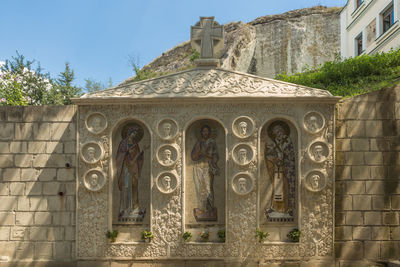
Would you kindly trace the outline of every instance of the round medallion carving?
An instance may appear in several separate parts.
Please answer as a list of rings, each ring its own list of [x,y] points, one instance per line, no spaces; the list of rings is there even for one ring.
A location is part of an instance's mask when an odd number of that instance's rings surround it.
[[[174,165],[178,159],[180,155],[179,154],[179,150],[175,147],[177,146],[169,145],[162,145],[157,149],[157,153],[156,156],[158,161],[160,165],[167,167],[170,167]]]
[[[104,153],[101,145],[95,142],[89,142],[82,145],[81,152],[81,158],[85,163],[90,164],[95,164],[103,158],[103,153]]]
[[[325,120],[324,116],[320,113],[316,111],[311,111],[307,113],[306,113],[303,119],[303,126],[306,131],[312,134],[315,134],[319,132],[324,128],[325,124]]]
[[[308,148],[308,154],[310,159],[315,162],[320,163],[325,162],[328,158],[330,153],[328,144],[326,142],[320,141],[316,141],[312,143],[311,143],[309,147]]]
[[[238,144],[233,148],[232,155],[233,160],[237,165],[241,166],[245,166],[249,164],[250,162],[254,160],[254,154],[253,150],[249,145],[245,144]]]
[[[239,138],[246,138],[252,135],[255,129],[255,125],[253,120],[250,118],[246,116],[242,116],[235,119],[232,125],[232,130],[235,136]]]
[[[102,113],[98,112],[95,112],[88,115],[85,121],[86,127],[88,130],[90,132],[94,134],[99,134],[104,131],[107,127],[107,122],[106,118]]]
[[[305,182],[305,187],[310,191],[314,192],[318,192],[322,190],[326,187],[326,176],[322,171],[316,170],[312,170],[306,174],[304,182]]]
[[[254,187],[254,180],[250,174],[242,172],[244,173],[239,173],[233,178],[232,183],[232,188],[235,193],[239,195],[246,195],[252,191]]]
[[[83,177],[84,186],[90,191],[94,191],[93,192],[101,190],[104,186],[106,182],[106,178],[105,173],[98,169],[91,169],[86,172]]]
[[[157,189],[162,193],[167,194],[174,192],[178,186],[178,181],[175,174],[171,172],[166,172],[162,173],[157,177],[156,182]]]
[[[171,140],[175,138],[177,136],[178,132],[178,127],[176,121],[168,118],[169,119],[162,119],[158,124],[157,130],[158,134],[162,140]]]

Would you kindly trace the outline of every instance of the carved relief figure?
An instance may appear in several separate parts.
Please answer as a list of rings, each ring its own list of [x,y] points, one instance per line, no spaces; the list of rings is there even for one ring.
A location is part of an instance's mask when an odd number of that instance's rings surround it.
[[[269,207],[266,209],[265,213],[268,219],[273,221],[278,218],[284,218],[288,219],[293,218],[293,215],[295,207],[295,180],[296,176],[295,171],[295,155],[293,143],[290,137],[290,129],[286,122],[280,121],[274,121],[268,128],[268,135],[273,142],[265,145],[265,161],[269,177],[271,180],[272,192]]]
[[[172,127],[171,123],[165,122],[162,127],[164,132],[163,135],[164,133],[164,138],[170,138],[171,136],[171,131]]]
[[[311,132],[317,132],[319,128],[318,124],[318,120],[316,116],[310,116],[308,123],[308,127]]]
[[[217,210],[214,206],[214,194],[213,185],[215,176],[219,175],[219,168],[217,164],[219,159],[216,142],[214,138],[211,137],[211,128],[207,125],[202,125],[200,133],[200,137],[193,147],[191,154],[191,158],[193,162],[193,177],[198,200],[198,208],[193,209],[196,220],[217,221]]]
[[[138,182],[140,178],[144,156],[144,151],[140,150],[139,143],[143,136],[144,132],[140,126],[136,125],[128,129],[126,138],[121,141],[118,148],[116,158],[118,187],[121,192],[120,197],[120,206],[118,220],[121,221],[142,221],[145,213],[145,208],[140,208],[138,198]]]
[[[87,161],[91,163],[93,163],[97,161],[96,156],[96,149],[93,147],[88,147],[87,150]]]
[[[247,155],[247,149],[243,148],[240,148],[238,151],[238,160],[240,164],[246,164],[248,162]]]
[[[318,190],[320,185],[320,176],[317,174],[313,174],[310,179],[311,183],[311,188],[314,190]]]
[[[166,148],[163,152],[163,164],[168,165],[172,164],[173,162],[173,160],[171,158],[172,153],[171,150],[167,149]]]
[[[162,183],[165,191],[167,191],[167,192],[171,190],[171,180],[170,176],[164,176],[162,179]]]
[[[242,177],[238,179],[238,189],[239,193],[243,193],[243,194],[247,192],[247,179]]]
[[[320,161],[325,161],[326,159],[325,155],[323,154],[324,152],[324,147],[323,149],[322,145],[316,145],[313,150],[313,154],[315,161],[322,162]]]
[[[93,173],[90,177],[89,179],[89,183],[91,187],[92,188],[96,188],[98,185],[99,178],[97,174]]]
[[[238,131],[241,136],[246,136],[247,134],[247,123],[243,121],[239,123]]]

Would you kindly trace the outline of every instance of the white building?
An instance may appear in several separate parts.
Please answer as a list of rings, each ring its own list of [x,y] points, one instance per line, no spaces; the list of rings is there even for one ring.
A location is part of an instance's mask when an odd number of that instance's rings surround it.
[[[352,57],[364,54],[371,54],[379,52],[386,52],[400,47],[399,8],[400,0],[348,0],[341,12],[341,55],[345,58]]]

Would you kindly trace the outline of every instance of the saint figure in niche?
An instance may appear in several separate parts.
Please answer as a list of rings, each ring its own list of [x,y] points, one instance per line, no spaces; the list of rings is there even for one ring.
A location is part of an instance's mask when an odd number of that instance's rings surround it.
[[[215,139],[211,137],[211,128],[207,125],[202,125],[200,132],[200,136],[193,148],[191,154],[191,158],[193,162],[193,177],[198,200],[198,208],[194,208],[194,215],[197,221],[217,221],[217,210],[214,204],[214,195],[213,184],[215,176],[219,175],[219,168],[217,164],[219,158]]]
[[[117,175],[118,187],[120,191],[120,206],[118,220],[122,222],[139,222],[143,220],[145,213],[145,208],[139,208],[138,191],[138,184],[140,177],[143,164],[144,155],[144,151],[141,151],[139,144],[140,140],[143,138],[144,132],[142,128],[138,125],[128,128],[125,134],[124,128],[122,132],[123,139],[120,143],[117,152],[116,160],[117,170]]]
[[[295,156],[293,144],[290,135],[290,129],[286,122],[280,121],[274,121],[268,128],[268,135],[273,143],[266,144],[265,151],[265,160],[269,177],[271,182],[272,192],[269,206],[265,211],[268,221],[293,221],[293,215],[295,207]]]

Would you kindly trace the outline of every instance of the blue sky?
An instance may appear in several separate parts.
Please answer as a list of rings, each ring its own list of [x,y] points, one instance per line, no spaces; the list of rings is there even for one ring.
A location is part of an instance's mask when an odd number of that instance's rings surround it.
[[[214,16],[220,24],[236,21],[248,22],[258,17],[273,14],[279,14],[291,10],[321,5],[330,6],[343,6],[348,0],[282,0],[278,1],[264,0],[213,0],[194,1],[190,0],[63,0],[2,0],[0,4],[1,16],[0,51],[0,61],[12,58],[17,50],[28,59],[35,59],[41,63],[41,67],[53,77],[62,71],[67,60],[76,73],[76,85],[84,87],[86,77],[106,84],[110,77],[115,85],[132,76],[133,73],[129,66],[127,58],[130,54],[138,59],[140,67],[147,64],[167,50],[190,38],[190,26],[195,24],[201,16]]]

